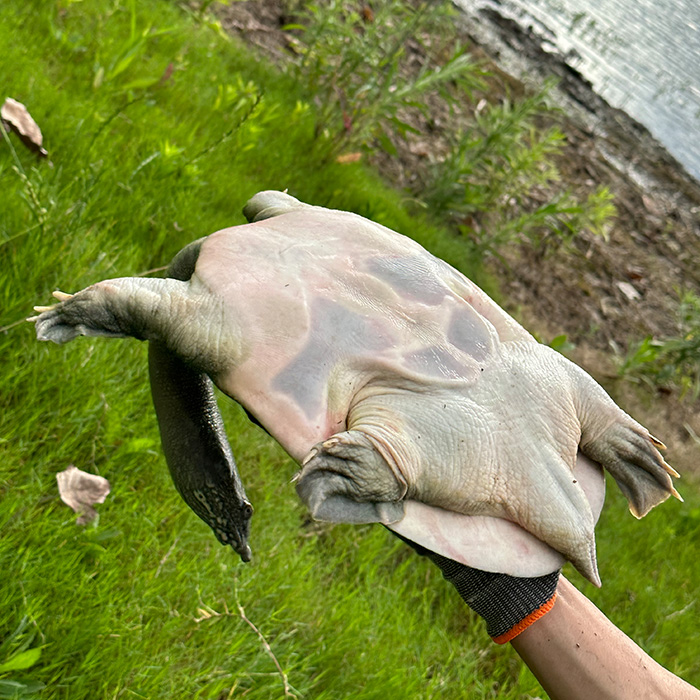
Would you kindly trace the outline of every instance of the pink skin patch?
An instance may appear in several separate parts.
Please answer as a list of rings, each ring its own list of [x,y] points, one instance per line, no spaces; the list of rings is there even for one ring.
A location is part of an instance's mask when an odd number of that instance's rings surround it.
[[[482,570],[524,577],[542,576],[560,568],[564,562],[563,556],[515,523],[498,518],[486,516],[468,516],[434,507],[415,501],[406,501],[405,514],[402,520],[389,526],[392,530],[430,550],[468,566]],[[600,515],[605,497],[605,484],[602,467],[579,452],[573,477],[584,491],[596,523]]]

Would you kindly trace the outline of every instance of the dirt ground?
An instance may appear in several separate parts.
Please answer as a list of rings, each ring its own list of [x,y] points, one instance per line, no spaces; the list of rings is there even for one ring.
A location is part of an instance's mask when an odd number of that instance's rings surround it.
[[[489,82],[490,97],[519,94],[553,76],[560,80],[555,97],[565,113],[560,126],[568,138],[566,149],[558,165],[568,187],[583,194],[605,184],[614,194],[618,212],[607,241],[583,231],[573,251],[561,249],[545,256],[531,247],[516,245],[504,252],[504,260],[490,263],[501,284],[505,308],[546,341],[564,332],[576,348],[568,355],[592,373],[624,408],[670,445],[669,461],[692,478],[700,478],[700,402],[681,401],[674,392],[655,390],[616,378],[615,350],[624,351],[629,343],[649,335],[659,338],[678,334],[676,311],[681,290],[700,291],[700,186],[652,137],[645,128],[597,96],[584,78],[566,65],[562,57],[543,51],[539,37],[492,12],[458,21],[458,31],[474,55],[487,63],[494,76]],[[284,0],[247,0],[217,9],[224,28],[279,64],[290,59],[291,42],[283,27],[294,18],[287,15]],[[399,147],[398,158],[379,154],[372,161],[386,179],[397,187],[415,186],[415,179],[441,147],[441,129],[454,128],[454,121],[440,116],[444,105],[430,103],[435,112],[432,126]]]

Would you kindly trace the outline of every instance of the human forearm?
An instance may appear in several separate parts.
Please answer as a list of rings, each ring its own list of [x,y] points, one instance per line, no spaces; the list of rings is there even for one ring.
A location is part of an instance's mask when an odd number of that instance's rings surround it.
[[[658,664],[625,634],[611,623],[591,602],[563,577],[560,577],[556,601],[551,611],[510,642],[553,700],[628,700],[700,700],[700,692]]]

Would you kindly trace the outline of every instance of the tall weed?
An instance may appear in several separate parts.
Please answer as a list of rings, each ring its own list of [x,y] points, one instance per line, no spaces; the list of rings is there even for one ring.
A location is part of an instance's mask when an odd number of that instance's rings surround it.
[[[286,27],[297,32],[296,46],[297,56],[288,66],[289,74],[302,83],[315,102],[318,116],[316,134],[331,157],[350,149],[356,149],[378,142],[389,151],[395,134],[403,135],[413,128],[402,116],[402,110],[411,107],[427,110],[425,96],[432,91],[443,91],[449,86],[457,84],[467,91],[479,85],[480,70],[463,48],[458,45],[441,65],[435,66],[424,60],[419,70],[409,70],[411,41],[419,44],[429,31],[433,36],[453,35],[451,3],[426,1],[414,5],[403,0],[379,0],[371,5],[345,0],[331,0],[317,3],[298,2],[291,7],[297,11],[300,22]]]
[[[541,92],[517,101],[506,99],[500,104],[489,105],[484,101],[475,109],[474,123],[452,137],[448,155],[432,167],[425,190],[419,196],[434,213],[453,217],[469,246],[479,255],[495,255],[508,244],[519,241],[538,245],[570,243],[581,229],[588,229],[597,234],[605,234],[607,220],[615,212],[610,191],[601,187],[583,199],[563,187],[556,160],[565,146],[565,136],[556,126],[539,127],[542,117],[551,115],[552,109],[547,100],[548,87]]]

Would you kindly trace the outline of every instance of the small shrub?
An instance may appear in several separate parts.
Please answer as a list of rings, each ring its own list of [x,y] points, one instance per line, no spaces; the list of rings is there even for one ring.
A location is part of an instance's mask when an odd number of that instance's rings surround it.
[[[546,242],[551,244],[570,243],[580,230],[588,229],[597,234],[604,234],[607,221],[615,212],[610,191],[601,187],[583,199],[563,188],[555,160],[562,152],[566,139],[558,127],[538,128],[538,121],[553,111],[547,100],[548,86],[542,92],[518,101],[508,100],[476,110],[473,127],[464,129],[454,137],[447,157],[433,166],[422,200],[434,212],[453,216],[469,244],[480,255],[497,254],[505,245],[518,241],[539,244]]]
[[[681,298],[678,315],[679,321],[679,335],[659,340],[649,336],[641,341],[631,345],[619,369],[619,373],[622,377],[641,379],[657,386],[678,388],[682,395],[689,395],[696,399],[700,393],[700,297],[691,292],[687,292]]]
[[[442,65],[435,65],[407,47],[428,34],[447,37],[445,45],[454,43],[454,20],[450,3],[379,0],[371,5],[345,0],[312,3],[300,1],[290,6],[301,21],[286,28],[298,31],[297,57],[287,68],[315,100],[318,157],[334,158],[344,152],[375,145],[395,155],[395,140],[415,131],[407,118],[410,109],[428,113],[428,94],[440,93],[452,113],[461,113],[475,88],[482,87],[483,70],[458,46],[445,61],[442,45]],[[542,116],[551,116],[546,90],[521,100],[476,108],[472,122],[455,132],[442,134],[449,142],[447,156],[431,168],[412,195],[434,214],[451,216],[474,256],[497,255],[506,245],[518,241],[551,246],[570,243],[583,228],[604,235],[608,219],[615,211],[610,192],[603,187],[582,198],[561,187],[561,178],[555,162],[564,147],[565,137],[557,127],[541,128]]]

